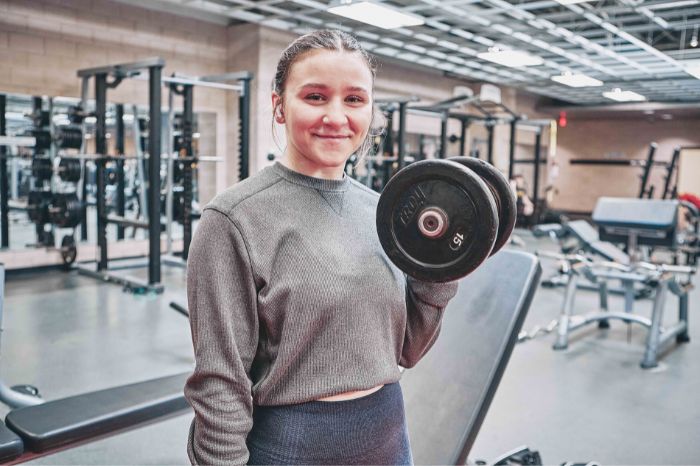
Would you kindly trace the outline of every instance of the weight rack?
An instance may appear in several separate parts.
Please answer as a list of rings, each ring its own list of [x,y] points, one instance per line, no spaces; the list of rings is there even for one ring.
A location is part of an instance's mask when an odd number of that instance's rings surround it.
[[[77,264],[77,269],[82,274],[121,285],[133,290],[142,290],[161,293],[164,288],[161,282],[160,232],[161,228],[160,213],[160,169],[161,147],[161,76],[165,62],[162,58],[156,57],[144,61],[78,70],[77,76],[82,79],[81,107],[85,109],[89,79],[94,77],[95,108],[95,151],[97,156],[94,160],[96,167],[97,244],[99,253],[95,271],[85,264]],[[148,70],[149,108],[149,140],[147,203],[147,222],[131,219],[118,215],[107,215],[106,198],[106,162],[123,160],[123,157],[111,157],[107,155],[106,116],[107,90],[116,88],[124,79],[140,75],[144,70]],[[148,263],[148,278],[146,282],[138,278],[111,273],[108,267],[108,246],[106,230],[109,223],[124,227],[142,228],[148,231],[149,248]],[[110,76],[113,81],[107,81]]]

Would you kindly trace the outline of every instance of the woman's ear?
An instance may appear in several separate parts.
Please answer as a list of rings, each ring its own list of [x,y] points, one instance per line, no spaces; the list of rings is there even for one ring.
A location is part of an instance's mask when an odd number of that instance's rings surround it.
[[[284,124],[285,122],[284,113],[282,107],[282,101],[281,96],[273,92],[272,95],[272,100],[273,116],[275,120],[278,124]]]

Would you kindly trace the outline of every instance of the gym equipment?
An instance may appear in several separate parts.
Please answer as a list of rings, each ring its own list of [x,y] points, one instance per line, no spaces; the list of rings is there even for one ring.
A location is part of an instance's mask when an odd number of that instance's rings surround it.
[[[516,222],[516,204],[514,195],[508,181],[502,173],[489,164],[482,160],[471,157],[453,157],[448,159],[460,163],[473,171],[484,181],[491,192],[495,201],[498,213],[498,219],[499,223],[497,237],[491,253],[492,255],[499,251],[508,241],[510,237]]]
[[[79,181],[81,177],[82,173],[81,161],[73,158],[68,158],[62,157],[59,162],[59,165],[57,171],[59,176],[63,181],[75,183]]]
[[[77,256],[77,248],[74,236],[72,235],[65,235],[62,239],[60,251],[65,269],[70,269],[71,265],[74,263]]]
[[[52,160],[49,158],[41,156],[34,156],[32,159],[31,169],[32,175],[36,180],[40,184],[46,181],[50,180],[53,173],[53,167]]]
[[[101,390],[49,401],[9,389],[0,381],[0,400],[14,409],[7,414],[4,424],[0,421],[0,461],[22,462],[79,445],[152,422],[158,421],[186,411],[190,408],[184,397],[183,388],[190,373],[183,373]],[[0,323],[2,318],[2,304],[4,300],[4,267],[0,264]]]
[[[679,158],[682,147],[674,147],[670,161],[663,161],[655,160],[655,156],[658,146],[656,142],[650,143],[646,159],[604,159],[598,158],[592,159],[584,158],[574,159],[570,160],[570,164],[587,165],[622,166],[638,167],[643,169],[640,178],[640,187],[638,197],[640,200],[646,198],[651,199],[654,195],[654,186],[649,184],[649,179],[653,166],[661,167],[665,169],[664,182],[663,190],[660,196],[661,199],[675,198],[677,193],[675,185],[673,183],[674,177],[678,172],[677,170]]]
[[[547,224],[539,225],[533,229],[533,235],[538,236],[548,235],[558,239],[561,243],[562,255],[573,254],[593,255],[604,260],[624,265],[629,265],[631,260],[628,254],[612,243],[601,241],[597,230],[585,220],[576,220],[574,221],[565,221],[560,224]],[[569,281],[570,264],[564,259],[557,273],[541,282],[543,287],[549,287],[566,286]],[[644,299],[653,295],[653,289],[645,283],[637,283],[635,286],[634,299]],[[599,292],[600,288],[599,284],[578,280],[577,289],[589,290]],[[618,294],[625,295],[630,292],[626,288],[606,286],[606,294]]]
[[[386,186],[379,200],[376,217],[378,235],[383,248],[391,260],[404,272],[418,279],[435,282],[448,281],[463,277],[478,267],[490,254],[496,239],[499,221],[495,201],[486,184],[478,175],[459,163],[445,160],[426,160],[413,163],[396,174]]]
[[[49,208],[50,202],[51,204],[52,193],[48,191],[35,191],[37,190],[29,192],[27,199],[27,209],[30,220],[38,225],[42,225],[50,222]]]
[[[163,258],[163,264],[185,267],[192,236],[192,229],[194,190],[196,179],[195,167],[204,162],[221,162],[221,158],[195,156],[194,145],[194,136],[195,120],[193,111],[194,87],[212,88],[239,92],[239,159],[241,168],[239,180],[248,178],[249,154],[250,88],[253,77],[252,73],[244,71],[204,77],[190,77],[174,74],[170,77],[164,77],[163,82],[169,87],[168,133],[168,168],[166,178],[165,202],[167,245],[167,253]],[[174,219],[183,225],[183,248],[181,257],[175,257],[172,253],[172,223]],[[176,95],[182,97],[182,109],[180,122],[181,132],[176,136],[174,129],[174,99]]]
[[[79,200],[76,193],[53,193],[48,209],[50,222],[61,228],[74,228],[81,223],[84,206],[83,202]]]
[[[83,142],[83,133],[81,127],[73,125],[56,126],[56,133],[55,137],[58,148],[65,149],[73,149],[80,150]]]
[[[537,257],[518,251],[502,250],[472,274],[460,281],[457,295],[452,299],[445,310],[440,335],[435,344],[416,367],[403,372],[401,384],[405,402],[408,427],[415,464],[465,464],[470,451],[502,377],[535,292],[541,271]]]
[[[691,280],[696,271],[695,267],[646,263],[638,260],[638,246],[645,245],[673,247],[676,241],[676,229],[678,201],[616,198],[600,198],[593,213],[593,220],[599,227],[601,240],[626,241],[630,259],[629,265],[616,262],[594,262],[581,255],[549,255],[568,261],[568,280],[562,309],[558,325],[557,338],[553,346],[556,351],[568,348],[568,337],[570,333],[588,324],[596,322],[605,329],[610,319],[618,319],[628,323],[637,323],[648,328],[648,333],[644,356],[640,365],[644,369],[656,367],[659,351],[674,338],[679,343],[688,342],[688,293],[693,287]],[[600,309],[586,314],[574,315],[573,309],[578,280],[583,276],[599,286],[600,300]],[[633,313],[633,309],[637,282],[650,287],[654,294],[652,317],[648,318]],[[607,302],[607,280],[621,280],[625,299],[624,312],[609,312]],[[668,290],[679,297],[679,320],[674,326],[661,328]],[[687,279],[681,283],[678,277],[683,274]]]
[[[99,254],[95,270],[86,266],[77,266],[80,273],[102,280],[110,281],[131,289],[152,291],[158,293],[163,291],[160,269],[160,237],[161,225],[159,212],[160,194],[161,136],[161,75],[165,62],[159,57],[139,62],[129,63],[79,70],[76,75],[82,79],[81,108],[85,108],[90,78],[94,78],[95,90],[95,152],[100,156],[95,159],[96,171],[97,242]],[[106,162],[116,159],[107,155],[106,120],[107,88],[115,88],[126,78],[136,76],[147,69],[149,84],[149,117],[148,200],[147,204],[148,222],[138,221],[115,215],[108,216],[106,202]],[[148,271],[148,278],[146,282],[138,278],[113,274],[108,271],[108,248],[106,230],[109,222],[119,226],[143,228],[148,231],[149,248]],[[108,83],[108,77],[113,79]]]

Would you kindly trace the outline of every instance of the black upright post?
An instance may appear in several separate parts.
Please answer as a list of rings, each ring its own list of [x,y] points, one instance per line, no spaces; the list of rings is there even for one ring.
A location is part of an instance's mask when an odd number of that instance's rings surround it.
[[[465,156],[466,141],[467,129],[469,124],[467,119],[462,119],[461,122],[460,144],[459,149],[459,156]]]
[[[8,202],[9,192],[7,166],[7,153],[5,145],[0,145],[0,198],[1,244],[2,248],[9,248],[9,213]],[[6,94],[0,94],[0,136],[6,136]]]
[[[677,163],[679,157],[680,151],[680,147],[676,147],[673,152],[671,160],[667,167],[667,171],[664,184],[664,190],[662,195],[662,199],[667,199],[672,193],[673,189],[670,189],[672,180]]]
[[[446,110],[441,113],[441,128],[440,141],[439,158],[443,159],[446,158],[447,152],[447,133],[448,115],[448,111]]]
[[[383,143],[383,147],[382,151],[384,156],[389,157],[393,156],[394,149],[393,148],[394,144],[393,129],[393,114],[394,116],[393,106],[387,110],[385,114],[386,118],[386,134]]]
[[[95,116],[96,120],[95,129],[95,151],[98,156],[96,163],[96,198],[97,220],[97,241],[99,252],[98,271],[108,269],[108,261],[107,238],[106,234],[107,226],[105,166],[106,162],[104,158],[107,154],[106,123],[106,104],[107,82],[107,74],[95,74]]]
[[[487,121],[488,138],[487,161],[489,164],[493,164],[493,154],[494,136],[494,132],[495,122],[492,120]]]
[[[650,173],[653,164],[655,152],[657,148],[657,143],[653,142],[649,145],[649,149],[645,165],[644,164],[643,171],[640,189],[638,197],[643,199],[647,193],[647,186]]]
[[[535,141],[534,165],[533,200],[534,210],[532,218],[533,220],[532,225],[539,223],[540,208],[539,191],[539,177],[540,171],[541,149],[541,144],[542,130],[540,129],[536,132]]]
[[[250,110],[251,100],[250,95],[251,91],[250,78],[241,79],[242,89],[239,99],[239,127],[240,131],[239,138],[239,180],[245,180],[249,175],[249,156]]]
[[[398,154],[397,154],[398,170],[402,169],[405,165],[406,136],[406,124],[407,102],[399,102],[399,117],[398,140]]]
[[[124,117],[124,104],[116,104],[116,128],[115,135],[117,156],[121,158],[116,161],[117,188],[116,197],[116,205],[118,216],[125,217],[125,191],[126,185],[125,181],[124,166],[125,162],[123,158],[125,151],[125,130],[123,117]],[[120,225],[117,228],[117,239],[120,240],[124,239],[124,227]]]
[[[161,228],[160,209],[160,171],[161,149],[161,127],[162,123],[161,106],[161,90],[162,84],[161,79],[162,65],[149,67],[149,165],[148,180],[149,184],[147,192],[149,235],[149,285],[160,283],[161,278],[160,269],[161,264],[160,237]]]
[[[514,118],[510,123],[510,134],[509,155],[509,159],[508,176],[509,180],[513,179],[514,173],[515,156],[516,140],[516,134],[518,118]]]
[[[182,208],[183,236],[183,244],[182,259],[187,260],[192,237],[192,212],[191,210],[193,194],[193,175],[192,171],[194,162],[192,158],[194,154],[192,141],[194,120],[193,109],[193,85],[186,85],[183,89],[183,98],[184,102],[183,111],[183,146],[187,158],[184,164],[183,175],[183,204]]]

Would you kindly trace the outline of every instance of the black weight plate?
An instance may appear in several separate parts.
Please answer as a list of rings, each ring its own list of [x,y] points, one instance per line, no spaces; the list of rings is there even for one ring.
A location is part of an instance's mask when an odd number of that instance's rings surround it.
[[[486,184],[475,174],[458,163],[441,160],[427,160],[413,163],[396,174],[386,185],[379,200],[376,221],[380,243],[391,260],[404,272],[420,280],[435,282],[451,281],[463,277],[478,267],[489,255],[495,241],[498,225],[496,206]],[[428,238],[421,233],[418,226],[418,216],[428,207],[437,207],[446,213],[448,219],[446,232],[437,238]]]
[[[69,268],[72,263],[75,262],[77,255],[77,248],[74,237],[73,235],[67,235],[62,238],[61,245],[61,249],[60,249],[63,262],[65,267]]]
[[[499,225],[497,237],[491,255],[493,255],[501,249],[509,240],[515,225],[517,216],[516,198],[506,177],[497,169],[492,165],[482,160],[472,157],[454,157],[447,159],[460,163],[473,171],[483,179],[492,193],[496,203],[499,219]]]
[[[27,210],[29,218],[35,223],[42,225],[47,223],[50,221],[49,216],[49,204],[51,200],[52,193],[47,191],[32,191],[28,193],[27,202]]]
[[[59,164],[59,168],[58,170],[59,176],[63,181],[70,182],[78,182],[81,177],[81,164],[80,160],[76,159],[68,158],[61,158]]]
[[[83,208],[83,204],[78,198],[76,193],[54,193],[49,210],[51,219],[51,223],[61,228],[73,228],[80,224],[82,218]]]
[[[53,173],[53,165],[51,159],[44,157],[33,157],[31,167],[32,174],[36,179],[38,183],[42,183],[44,181],[50,180]]]
[[[56,128],[58,147],[64,149],[79,149],[82,147],[83,139],[82,129],[78,126],[68,125],[60,126]]]

